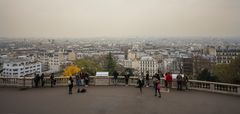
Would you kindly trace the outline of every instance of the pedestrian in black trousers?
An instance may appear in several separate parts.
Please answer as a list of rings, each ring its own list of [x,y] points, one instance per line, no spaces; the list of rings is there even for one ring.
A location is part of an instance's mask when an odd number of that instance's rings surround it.
[[[73,80],[71,76],[70,76],[68,81],[69,93],[70,94],[72,94],[73,82]]]
[[[144,85],[144,81],[142,77],[139,77],[138,82],[137,81],[138,87],[140,88],[140,92],[142,95],[142,89]]]
[[[181,92],[182,88],[182,77],[179,73],[176,78],[177,78],[177,90],[180,90]]]
[[[41,85],[43,88],[45,83],[44,78],[44,74],[43,72],[40,78],[41,81]]]
[[[51,87],[53,87],[53,84],[54,86],[56,82],[55,81],[54,73],[52,73],[50,77]]]

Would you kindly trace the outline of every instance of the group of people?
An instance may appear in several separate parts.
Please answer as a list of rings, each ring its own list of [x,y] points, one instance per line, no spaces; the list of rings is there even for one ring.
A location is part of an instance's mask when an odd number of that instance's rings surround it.
[[[161,97],[161,94],[160,90],[161,86],[160,81],[162,77],[164,80],[165,87],[167,91],[170,91],[170,88],[172,88],[172,84],[173,78],[171,73],[169,72],[168,72],[164,74],[160,72],[161,73],[157,73],[153,76],[152,77],[153,85],[155,93],[155,96],[157,96]],[[142,72],[141,76],[138,79],[137,83],[137,87],[141,88],[140,89],[140,93],[142,94],[142,89],[144,86],[149,87],[150,83],[149,72],[147,71],[145,76],[144,76]],[[188,89],[188,78],[187,76],[183,76],[180,74],[178,74],[176,78],[177,82],[177,90],[184,90],[182,89],[184,86],[187,91]],[[146,80],[146,85],[145,83]],[[145,77],[145,79],[143,78]]]
[[[186,90],[188,90],[188,86],[187,85],[188,81],[188,77],[186,76],[182,77],[181,74],[178,74],[176,78],[177,80],[177,90],[178,90],[182,91],[183,89],[182,90],[183,86],[184,86]]]
[[[113,84],[116,86],[118,83],[118,79],[119,73],[115,70],[113,73]],[[130,74],[129,72],[125,72],[123,75],[125,79],[125,85],[128,86],[128,85]]]
[[[40,76],[40,74],[35,74],[34,81],[35,87],[38,88],[40,83],[42,88],[43,86],[44,88],[45,82],[45,76],[43,72]],[[56,85],[56,80],[54,76],[54,73],[51,73],[50,78],[51,87],[54,87],[52,86]]]
[[[41,75],[41,77],[39,74],[35,74],[34,80],[35,86],[37,89],[39,86],[40,83],[42,88],[43,87],[44,87],[45,82],[44,78],[45,76],[43,72]]]
[[[87,89],[83,88],[82,89],[79,87],[83,86],[88,87],[89,81],[90,80],[89,77],[88,73],[82,72],[79,73],[75,75],[76,79],[76,84],[78,88],[77,91],[78,93],[83,92],[87,91],[85,90]],[[70,76],[68,81],[69,93],[70,94],[72,94],[73,82],[74,82],[72,77]]]
[[[155,92],[155,96],[159,96],[157,97],[161,98],[161,94],[160,89],[161,88],[160,84],[160,80],[161,78],[159,74],[157,73],[152,77],[154,90]],[[145,81],[146,79],[146,85],[145,83],[143,73],[141,73],[141,75],[138,79],[137,83],[137,87],[140,88],[140,92],[142,95],[142,89],[144,86],[145,84],[147,88],[148,86],[149,88],[150,82],[149,72],[147,70],[146,77]]]
[[[153,86],[155,94],[155,96],[161,97],[161,93],[160,91],[161,85],[160,87],[161,78],[164,78],[165,88],[169,91],[172,85],[172,74],[169,72],[168,72],[164,74],[160,72],[161,73],[157,73],[153,76],[152,77]],[[89,79],[89,74],[85,72],[81,72],[75,75],[76,80],[77,92],[86,92],[86,89],[83,87],[87,87],[89,83],[90,77]],[[147,70],[145,77],[142,72],[137,81],[137,87],[140,88],[140,92],[142,95],[142,89],[144,86],[149,87],[150,85],[150,76],[148,71]],[[178,74],[176,78],[177,82],[177,90],[183,90],[183,88],[184,86],[186,90],[188,90],[188,86],[187,85],[188,81],[188,77],[186,76],[183,77],[181,74]],[[44,73],[42,73],[41,76],[39,74],[35,74],[34,82],[35,84],[35,86],[37,89],[40,83],[42,87],[44,87],[45,81],[44,77],[45,77]],[[74,81],[72,77],[70,76],[68,80],[69,94],[72,94],[72,90]],[[118,75],[119,75],[117,71],[114,71],[113,74],[113,81],[114,85],[117,85],[118,81]],[[54,76],[54,74],[53,72],[50,76],[50,80],[51,86],[52,88],[56,84],[56,80]],[[128,72],[124,74],[126,87],[128,84],[129,78],[130,76]],[[82,90],[81,87],[81,86],[83,86]]]

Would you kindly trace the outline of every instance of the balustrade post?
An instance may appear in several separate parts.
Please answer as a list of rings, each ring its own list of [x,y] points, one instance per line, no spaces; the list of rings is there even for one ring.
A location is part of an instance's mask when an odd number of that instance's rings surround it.
[[[214,92],[214,90],[215,92],[214,83],[210,83],[210,91]]]
[[[238,86],[237,90],[237,94],[240,95],[240,86]]]

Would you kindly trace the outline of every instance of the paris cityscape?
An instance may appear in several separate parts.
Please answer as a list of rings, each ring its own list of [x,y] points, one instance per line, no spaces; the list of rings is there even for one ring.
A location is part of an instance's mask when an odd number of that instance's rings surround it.
[[[173,114],[240,114],[240,31],[240,1],[235,0],[121,0],[24,0],[0,0],[0,114],[158,114],[162,113]]]

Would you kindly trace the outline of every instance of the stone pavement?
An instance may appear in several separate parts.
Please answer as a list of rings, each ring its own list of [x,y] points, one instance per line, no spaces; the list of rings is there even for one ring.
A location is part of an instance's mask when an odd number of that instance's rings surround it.
[[[170,92],[162,92],[162,98],[155,97],[154,93],[152,88],[143,88],[143,95],[141,95],[138,88],[130,87],[99,86],[93,87],[89,87],[87,93],[76,93],[76,87],[72,95],[67,95],[67,87],[49,88],[35,88],[22,91],[16,88],[0,88],[0,114],[240,114],[240,97],[227,95],[195,91],[180,92],[180,91],[173,90]]]

